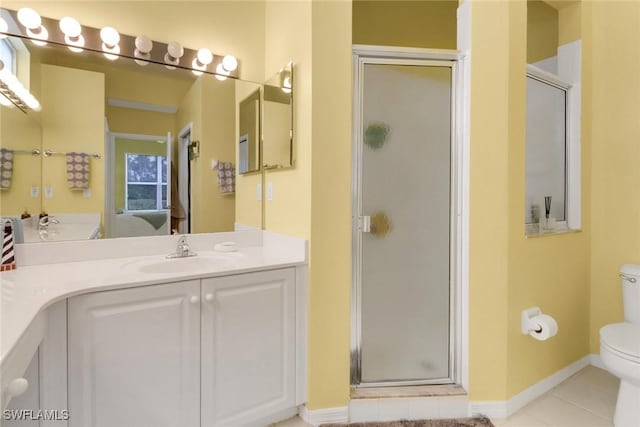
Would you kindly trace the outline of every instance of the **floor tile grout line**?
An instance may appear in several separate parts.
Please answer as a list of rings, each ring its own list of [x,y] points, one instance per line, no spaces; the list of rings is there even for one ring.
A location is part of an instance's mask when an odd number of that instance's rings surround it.
[[[586,408],[580,405],[570,401],[562,397],[554,395],[553,397],[555,397],[584,411],[588,412],[593,415],[603,420],[613,422],[612,418],[610,419],[594,412],[588,408]]]

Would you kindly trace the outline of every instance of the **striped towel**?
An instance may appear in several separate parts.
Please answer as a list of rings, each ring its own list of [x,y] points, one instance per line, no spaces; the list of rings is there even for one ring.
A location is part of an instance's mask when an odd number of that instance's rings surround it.
[[[10,189],[13,170],[13,158],[14,154],[12,150],[4,148],[0,148],[0,190],[6,190]]]
[[[233,194],[235,191],[235,167],[233,163],[227,162],[218,162],[218,185],[220,193],[225,194]]]
[[[78,152],[69,152],[66,157],[68,189],[73,190],[83,190],[89,188],[90,165],[89,160],[89,154]]]

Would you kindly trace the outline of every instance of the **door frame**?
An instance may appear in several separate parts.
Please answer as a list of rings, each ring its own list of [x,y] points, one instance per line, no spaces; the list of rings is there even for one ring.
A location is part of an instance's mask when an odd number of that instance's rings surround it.
[[[443,50],[360,45],[353,45],[353,86],[352,171],[352,262],[351,335],[351,387],[372,387],[405,385],[458,384],[466,388],[468,384],[468,316],[467,311],[468,289],[468,173],[468,139],[464,137],[468,126],[464,100],[468,98],[465,74],[465,57],[454,50]],[[362,134],[362,114],[363,72],[365,64],[432,65],[450,67],[452,71],[451,127],[450,226],[450,332],[449,377],[445,379],[430,380],[390,381],[363,383],[361,379],[361,262],[362,237],[361,184],[363,139]]]
[[[191,233],[191,193],[190,170],[189,150],[190,148],[193,122],[189,122],[186,126],[181,129],[178,134],[177,161],[178,186],[179,200],[185,212],[185,219],[179,223],[179,234],[184,234]]]

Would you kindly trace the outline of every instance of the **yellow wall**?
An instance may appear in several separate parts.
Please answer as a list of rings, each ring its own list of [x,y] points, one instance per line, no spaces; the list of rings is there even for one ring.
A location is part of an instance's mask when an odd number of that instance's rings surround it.
[[[219,81],[212,76],[204,75],[197,79],[180,104],[177,115],[178,128],[182,129],[192,122],[191,141],[200,141],[200,156],[191,161],[191,233],[230,231],[234,229],[235,211],[235,194],[224,195],[219,192],[217,181],[217,170],[211,169],[211,159],[227,162],[234,162],[235,154],[235,85],[233,80]]]
[[[581,38],[582,30],[582,2],[574,2],[558,10],[558,22],[559,26],[558,31],[558,45],[560,46],[572,42]]]
[[[32,198],[29,192],[32,186],[40,188],[41,184],[41,157],[28,154],[22,154],[14,153],[13,166],[13,172],[10,189],[6,190],[0,190],[0,215],[20,215],[25,209],[33,215],[37,215],[41,210],[40,197]],[[15,150],[31,150],[35,148],[39,149],[41,145],[41,127],[33,118],[14,107],[10,108],[3,106],[0,109],[0,147]]]
[[[582,232],[536,238],[526,238],[524,234],[525,162],[525,82],[527,9],[524,2],[472,2],[471,158],[470,231],[470,400],[502,400],[507,399],[588,354],[590,231],[588,225],[590,218],[590,145],[588,122],[583,122],[582,148],[583,228]],[[560,335],[546,342],[539,342],[519,333],[521,310],[537,305],[556,318],[560,326]]]
[[[303,238],[310,238],[311,206],[311,179],[312,103],[311,16],[311,0],[298,2],[266,2],[266,27],[265,40],[266,64],[263,75],[265,79],[272,76],[292,59],[294,63],[294,88],[293,92],[294,102],[294,146],[295,164],[292,169],[265,171],[265,183],[272,183],[274,191],[274,201],[264,201],[264,225],[267,230],[284,233]],[[341,20],[342,16],[335,19]]]
[[[508,281],[508,200],[509,98],[510,66],[509,25],[510,11],[509,2],[471,2],[471,82],[470,125],[471,151],[470,155],[469,284],[469,392],[471,400],[504,400],[507,396],[507,359]],[[524,67],[521,71],[524,79]]]
[[[640,168],[640,122],[637,117],[640,110],[640,57],[637,53],[640,49],[640,2],[593,2],[592,18],[593,43],[592,48],[592,138],[592,227],[593,233],[591,249],[591,330],[590,344],[592,353],[599,353],[599,328],[606,324],[623,320],[621,285],[617,275],[621,265],[625,263],[640,263]]]
[[[264,65],[264,0],[248,1],[127,1],[91,1],[3,0],[2,7],[16,10],[21,7],[32,7],[43,16],[59,19],[67,15],[74,16],[81,24],[98,28],[109,25],[118,29],[121,33],[132,35],[144,34],[151,38],[165,43],[175,40],[192,49],[207,47],[217,54],[232,54],[240,60],[241,78],[256,81],[262,81]]]
[[[389,1],[367,1],[355,0],[353,4],[353,44],[362,44],[429,48],[456,49],[456,13],[458,0]]]
[[[159,143],[155,141],[147,141],[124,139],[116,139],[115,150],[114,168],[115,186],[114,192],[115,196],[115,209],[125,209],[125,187],[126,179],[125,154],[130,153],[166,156],[166,143]]]
[[[557,55],[558,39],[558,11],[554,8],[541,0],[527,0],[527,20],[524,24],[527,30],[527,41],[526,50],[528,63],[534,63],[547,58],[552,57]]]
[[[309,309],[309,409],[344,406],[349,401],[350,341],[351,228],[351,53],[350,42],[352,34],[350,2],[313,2],[312,19],[313,84],[311,205],[309,298],[311,302]]]
[[[85,198],[82,191],[72,191],[68,189],[66,177],[66,156],[53,156],[42,160],[43,186],[50,186],[53,190],[53,198],[43,197],[43,209],[49,213],[100,213],[103,219],[104,201],[104,87],[105,83],[104,74],[43,64],[42,69],[42,148],[62,152],[76,151],[102,154],[102,159],[90,159],[90,183],[91,197]]]
[[[230,231],[234,230],[235,212],[235,194],[224,195],[219,192],[217,181],[217,170],[211,169],[211,160],[215,159],[224,162],[234,162],[236,154],[235,111],[235,82],[231,80],[220,81],[211,76],[202,76],[203,82],[203,93],[202,120],[200,142],[200,158],[192,162],[192,169],[195,163],[199,163],[196,167],[199,171],[198,177],[200,181],[200,193],[202,200],[201,211],[197,213],[197,222],[202,228],[195,228],[194,232],[215,232]]]
[[[236,191],[235,200],[236,204],[235,209],[236,215],[235,222],[242,226],[246,226],[258,229],[262,229],[263,217],[263,201],[257,198],[258,185],[262,185],[262,172],[251,172],[253,173],[238,174],[236,177]],[[237,81],[235,87],[235,98],[236,102],[235,115],[236,130],[234,136],[236,143],[240,134],[239,125],[240,120],[239,103],[259,87],[256,84],[249,82]],[[238,153],[236,153],[235,163],[238,164]]]
[[[162,136],[166,136],[169,131],[175,139],[177,126],[176,123],[176,114],[171,114],[158,112],[107,106],[106,111],[109,130],[113,133],[122,133],[148,135]]]

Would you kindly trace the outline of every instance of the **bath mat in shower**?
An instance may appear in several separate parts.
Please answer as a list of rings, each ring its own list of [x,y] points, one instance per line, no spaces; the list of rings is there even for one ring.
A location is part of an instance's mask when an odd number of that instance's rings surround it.
[[[490,420],[488,418],[480,417],[476,417],[472,418],[445,419],[433,420],[404,420],[384,422],[369,422],[361,423],[339,424],[322,424],[321,427],[494,427]]]

